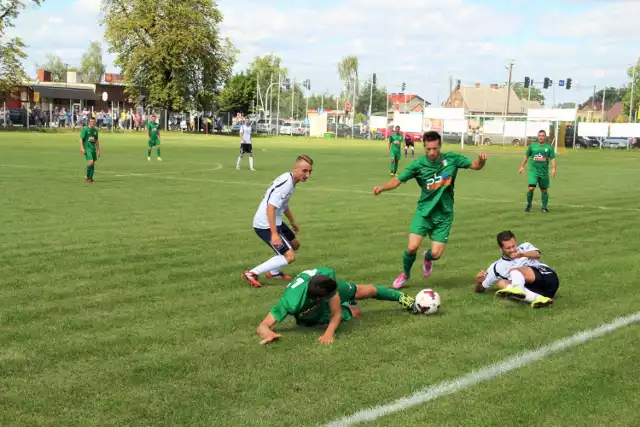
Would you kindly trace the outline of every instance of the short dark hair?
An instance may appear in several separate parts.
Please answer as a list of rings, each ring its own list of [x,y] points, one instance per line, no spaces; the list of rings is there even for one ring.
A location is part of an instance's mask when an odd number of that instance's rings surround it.
[[[313,161],[311,157],[309,155],[305,154],[302,154],[297,157],[296,162],[304,161],[313,166]]]
[[[307,293],[307,297],[313,300],[317,300],[326,299],[332,296],[336,292],[337,288],[337,284],[335,280],[327,276],[321,275],[314,275],[310,280],[308,284]]]
[[[441,137],[439,133],[435,131],[428,131],[423,134],[423,142],[430,142],[437,141],[441,144]]]
[[[515,238],[516,237],[513,232],[509,230],[506,230],[499,233],[498,232],[497,239],[497,243],[498,243],[500,247],[502,247],[502,243]]]
[[[537,133],[541,133],[541,132],[545,134],[546,137],[547,133],[546,130],[543,129],[541,130]]]

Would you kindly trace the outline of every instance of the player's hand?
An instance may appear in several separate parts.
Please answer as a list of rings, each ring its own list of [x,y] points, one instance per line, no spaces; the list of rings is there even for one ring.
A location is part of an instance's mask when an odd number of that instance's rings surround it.
[[[260,345],[264,345],[272,342],[278,340],[281,336],[281,335],[274,332],[273,332],[267,336],[260,341]]]
[[[99,150],[97,153],[97,157],[101,157],[101,153]]]
[[[272,246],[276,248],[279,248],[283,246],[283,243],[279,235],[277,234],[272,234],[271,241]]]
[[[519,252],[514,252],[509,255],[511,259],[515,259],[522,258],[523,256],[523,254]]]
[[[483,163],[487,161],[488,159],[488,154],[483,152],[481,153],[480,153],[478,157],[479,161]]]
[[[298,233],[300,229],[297,223],[293,222],[290,223],[292,229],[293,229],[294,232]]]
[[[81,154],[85,155],[86,154],[86,150],[84,148],[80,148],[80,150]]]
[[[479,282],[483,282],[485,279],[487,275],[487,271],[486,270],[482,270],[478,272],[476,276],[476,281]]]
[[[554,168],[553,167],[551,173],[552,177],[555,177],[556,175],[556,169]]]
[[[324,334],[319,337],[318,342],[321,344],[329,344],[333,343],[334,339],[334,335],[330,335]]]
[[[375,196],[377,196],[383,192],[382,187],[381,187],[375,186],[377,187],[374,187],[373,191]]]
[[[519,174],[523,174],[524,172],[524,168],[522,167],[521,166],[518,172]]]

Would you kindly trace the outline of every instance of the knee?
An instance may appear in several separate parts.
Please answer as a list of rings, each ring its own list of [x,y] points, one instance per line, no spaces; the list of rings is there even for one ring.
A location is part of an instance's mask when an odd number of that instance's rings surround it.
[[[438,249],[432,249],[431,253],[431,257],[433,260],[437,260],[443,255],[444,249],[440,248],[436,248]]]
[[[529,188],[528,186],[528,191],[530,192],[534,192],[535,188],[535,187],[530,186]]]
[[[296,257],[295,252],[292,250],[288,250],[284,255],[285,258],[289,264],[293,263],[295,261]]]
[[[93,160],[89,160],[88,162],[89,166],[94,166],[94,162],[95,163]]]
[[[419,248],[419,245],[415,245],[409,244],[407,248],[407,252],[412,255],[417,253]]]
[[[541,189],[541,191],[543,194],[547,194],[548,192],[548,190],[546,189]]]
[[[295,251],[299,250],[301,245],[300,245],[299,241],[295,240],[291,242],[291,246],[294,251]]]

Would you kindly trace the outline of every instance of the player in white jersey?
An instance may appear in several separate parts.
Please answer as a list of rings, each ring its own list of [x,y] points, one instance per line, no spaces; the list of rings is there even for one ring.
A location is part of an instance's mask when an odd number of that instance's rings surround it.
[[[294,262],[296,258],[295,251],[299,249],[300,244],[295,235],[299,230],[298,226],[288,204],[294,192],[297,183],[306,181],[312,173],[313,160],[307,155],[297,156],[292,172],[283,174],[276,178],[267,190],[263,199],[255,214],[253,221],[254,230],[259,237],[276,252],[276,255],[265,262],[243,273],[242,278],[246,280],[254,287],[262,287],[258,279],[260,275],[266,273],[266,277],[270,279],[280,279],[290,281],[292,277],[284,274],[279,270],[283,267]],[[283,215],[288,218],[291,228],[281,219]]]
[[[248,154],[249,160],[250,170],[253,171],[255,170],[253,166],[252,145],[251,135],[252,131],[251,123],[248,118],[244,118],[243,123],[240,127],[240,153],[237,162],[236,169],[240,171],[240,165],[244,154]]]
[[[524,301],[530,304],[532,308],[539,308],[551,305],[556,292],[559,286],[559,279],[557,273],[547,265],[540,262],[541,254],[540,250],[528,242],[518,245],[514,234],[508,230],[497,234],[497,241],[500,247],[502,254],[501,258],[492,264],[487,270],[481,270],[476,276],[475,292],[482,292],[487,290],[497,283],[498,290],[496,296]]]

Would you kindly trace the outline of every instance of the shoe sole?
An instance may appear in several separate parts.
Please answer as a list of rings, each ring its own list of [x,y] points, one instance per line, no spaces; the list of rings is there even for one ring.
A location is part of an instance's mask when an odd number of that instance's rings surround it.
[[[538,303],[532,306],[533,309],[543,308],[544,307],[550,306],[554,303],[553,302],[552,300],[548,301],[550,302]]]
[[[526,296],[521,294],[517,294],[505,292],[498,292],[497,291],[496,296],[504,299],[509,299],[511,298],[519,301],[523,300],[527,297]]]
[[[246,281],[250,283],[252,287],[259,288],[260,288],[263,286],[256,280],[257,283],[252,282],[246,274],[242,274],[242,276],[241,277]]]

